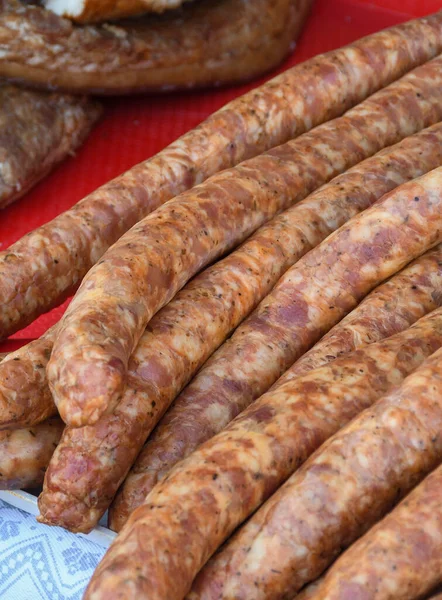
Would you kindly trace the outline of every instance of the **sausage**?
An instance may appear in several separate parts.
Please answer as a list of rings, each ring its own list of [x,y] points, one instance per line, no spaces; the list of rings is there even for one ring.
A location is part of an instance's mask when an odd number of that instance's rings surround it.
[[[135,506],[139,504],[155,483],[178,461],[189,454],[201,443],[222,429],[233,418],[269,387],[285,369],[333,324],[353,308],[365,293],[392,273],[403,265],[440,239],[437,211],[427,244],[413,232],[409,239],[406,233],[408,219],[421,221],[420,181],[433,180],[432,187],[442,175],[440,168],[415,183],[404,185],[388,195],[378,204],[350,221],[302,259],[283,276],[277,285],[251,316],[211,358],[183,393],[147,444],[128,479],[119,493],[111,513],[111,527],[119,529]],[[371,238],[376,242],[372,250],[371,241],[358,238],[360,232],[371,231]],[[426,201],[431,213],[434,208],[432,191]],[[417,241],[416,253],[408,254]],[[321,289],[329,290],[328,295],[322,294]],[[439,194],[434,186],[436,203]],[[403,226],[397,217],[400,212]]]
[[[350,352],[356,348],[383,338],[402,330],[424,314],[439,305],[442,299],[441,293],[442,287],[440,278],[442,274],[442,246],[440,245],[414,261],[391,279],[371,292],[352,312],[341,321],[310,350],[295,362],[274,385],[278,386],[313,369],[328,363],[338,357]]]
[[[53,326],[40,338],[31,342],[17,350],[8,354],[7,358],[0,363],[0,429],[21,428],[33,426],[58,413],[46,381],[46,368],[51,352],[57,326]]]
[[[389,514],[349,548],[330,569],[313,597],[316,600],[326,599],[333,600],[348,598],[355,600],[413,600],[432,590],[441,580],[442,568],[442,510],[440,500],[442,492],[442,466],[440,466],[421,483]]]
[[[84,98],[52,93],[51,94],[21,89],[11,85],[0,85],[0,208],[4,208],[22,196],[53,169],[57,164],[72,154],[83,143],[101,112],[100,105]]]
[[[287,143],[236,167],[234,171],[223,171],[202,185],[172,200],[137,224],[115,244],[86,276],[62,319],[48,369],[48,378],[54,400],[63,419],[70,426],[93,424],[99,417],[115,408],[125,383],[128,360],[151,317],[202,267],[230,249],[277,212],[300,200],[318,186],[357,162],[356,153],[346,152],[343,148],[355,149],[362,144],[365,156],[441,118],[440,93],[442,56],[406,75],[401,81],[381,91],[337,121],[324,124],[301,138]],[[398,121],[397,114],[404,114],[404,119]]]
[[[210,2],[192,2],[177,11],[171,11],[164,15],[146,15],[137,18],[84,26],[74,24],[41,7],[30,7],[26,1],[3,0],[0,16],[0,75],[31,87],[80,93],[119,94],[147,91],[164,91],[239,82],[258,76],[277,66],[293,47],[307,16],[313,0],[218,0]],[[140,8],[140,0],[128,0],[107,2],[95,0],[97,18],[113,11],[115,19],[127,10]],[[87,10],[92,0],[79,3]],[[21,44],[17,41],[16,30],[21,32]]]
[[[58,416],[32,427],[0,432],[0,489],[5,490],[39,486],[43,481],[45,470],[62,434],[64,424]]]
[[[239,322],[268,291],[287,267],[347,218],[371,204],[386,191],[408,178],[418,175],[442,162],[442,124],[438,124],[411,137],[354,168],[263,227],[239,249],[195,278],[165,307],[154,317],[142,338],[129,365],[128,387],[114,414],[100,419],[96,425],[83,427],[78,431],[67,428],[48,469],[40,502],[45,521],[76,531],[89,532],[105,511],[148,435],[166,408],[192,375]],[[137,488],[141,503],[145,494],[139,480],[132,487]],[[430,280],[434,266],[427,265]],[[426,312],[431,309],[427,301]],[[78,476],[72,477],[74,468]]]
[[[83,427],[78,431],[67,428],[48,469],[40,502],[45,521],[76,531],[89,532],[105,511],[151,430],[179,391],[228,334],[270,289],[284,271],[308,250],[349,217],[368,206],[394,186],[442,163],[442,124],[438,124],[407,139],[352,169],[263,227],[239,249],[198,276],[152,319],[129,364],[128,386],[115,414],[101,418],[96,425]],[[132,485],[124,485],[125,492],[135,490],[140,504],[146,493],[139,477],[132,477]],[[434,304],[422,302],[422,314],[434,308]],[[126,505],[115,510],[114,515],[127,513]],[[427,265],[429,282],[435,266]],[[116,458],[116,447],[122,448]],[[74,466],[78,476],[72,477]]]
[[[303,585],[319,576],[335,557],[389,510],[394,504],[442,460],[442,438],[439,433],[442,422],[442,387],[441,383],[442,349],[438,351],[405,380],[402,385],[388,393],[371,408],[367,409],[346,427],[328,440],[262,507],[202,572],[195,586],[196,592],[188,598],[249,598],[252,589],[254,599],[291,598]],[[221,564],[224,570],[221,586],[217,569]],[[290,387],[307,375],[284,384]],[[324,368],[334,368],[332,363]]]
[[[232,166],[296,136],[322,122],[337,116],[383,86],[442,51],[442,12],[428,17],[403,24],[362,39],[351,45],[311,59],[291,69],[260,87],[231,102],[155,156],[103,186],[72,208],[18,241],[0,255],[0,338],[8,336],[30,323],[38,316],[64,300],[111,244],[140,219],[163,203],[218,171]]]
[[[148,495],[144,504],[134,511],[95,573],[85,596],[87,600],[123,598],[176,599],[184,597],[198,571],[221,543],[249,515],[328,437],[361,410],[371,404],[385,389],[397,383],[442,343],[442,309],[394,338],[372,345],[287,385],[278,395],[264,396],[240,415],[223,431],[204,444],[172,470]],[[177,548],[185,548],[186,553],[177,552]]]
[[[46,8],[53,11],[58,15],[69,18],[78,23],[85,23],[96,22],[142,14],[148,12],[154,12],[159,13],[179,7],[186,0],[125,0],[118,2],[105,2],[94,0],[86,0],[86,2],[78,0],[73,2],[68,0],[60,2],[60,0],[44,0],[43,3]]]

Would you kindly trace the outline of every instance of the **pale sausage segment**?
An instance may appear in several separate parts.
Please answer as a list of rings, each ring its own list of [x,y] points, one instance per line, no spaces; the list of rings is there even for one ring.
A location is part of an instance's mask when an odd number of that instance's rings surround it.
[[[156,483],[172,466],[221,429],[258,396],[266,391],[282,372],[332,325],[353,308],[369,290],[440,239],[440,226],[436,205],[441,201],[436,182],[442,178],[442,168],[427,176],[433,190],[424,202],[426,206],[422,212],[435,221],[427,242],[417,233],[421,226],[421,190],[419,180],[385,197],[383,201],[350,221],[288,271],[255,312],[212,357],[179,398],[147,444],[118,496],[112,511],[111,527],[119,529],[132,511]],[[436,285],[438,280],[439,265],[436,261]],[[433,300],[437,301],[437,296],[430,298],[429,310]],[[400,324],[399,319],[390,325]]]
[[[274,385],[278,386],[325,364],[355,349],[383,338],[403,329],[424,314],[439,305],[442,300],[442,246],[440,245],[414,261],[393,278],[374,290],[347,316],[341,321],[310,350],[299,359]]]
[[[437,314],[425,318],[406,332],[357,352],[287,385],[279,394],[263,397],[250,407],[222,432],[204,444],[180,464],[150,492],[144,504],[133,513],[96,572],[86,595],[86,599],[141,598],[173,600],[183,598],[197,572],[226,537],[270,495],[321,443],[392,385],[397,384],[442,343],[442,318],[440,309]],[[186,548],[186,552],[176,552],[176,548]]]
[[[440,119],[440,87],[442,83],[442,58],[438,57],[381,91],[337,121],[327,123],[300,138],[211,178],[208,182],[172,200],[136,225],[116,243],[87,275],[63,318],[48,369],[48,378],[54,398],[63,419],[71,426],[92,424],[116,406],[125,382],[128,360],[152,315],[171,299],[193,274],[239,242],[277,212],[300,200],[330,178],[383,147]],[[345,149],[356,150],[359,145],[365,149],[361,157]],[[332,310],[339,315],[339,306]]]
[[[284,142],[320,123],[337,116],[369,95],[442,51],[442,12],[423,19],[415,20],[369,36],[346,47],[311,59],[291,69],[262,86],[233,101],[155,156],[105,185],[68,211],[21,239],[0,255],[0,337],[6,337],[30,323],[39,315],[64,300],[111,244],[135,223],[166,201],[217,172]]]
[[[96,425],[75,429],[67,428],[48,469],[40,501],[45,521],[76,531],[89,532],[105,511],[148,435],[172,400],[203,362],[272,287],[282,273],[308,250],[351,216],[367,207],[391,188],[442,163],[442,125],[438,124],[411,137],[353,168],[264,226],[236,251],[198,276],[152,319],[129,363],[128,385],[121,401],[114,413],[100,419]],[[172,457],[170,447],[178,437],[176,445],[184,452],[193,446],[185,445],[180,435],[183,427],[196,433],[192,440],[197,442],[196,432],[206,433],[199,427],[204,409],[196,404],[187,416],[172,409],[173,424],[168,433],[167,458]],[[134,494],[142,502],[146,494],[146,477],[141,481],[138,470],[126,483],[113,514],[112,527],[119,528],[122,520],[134,507]],[[431,297],[431,284],[438,285],[434,264],[426,264],[428,288],[421,296],[421,312],[411,311],[409,324],[436,306]],[[158,454],[164,472],[167,467],[165,450]],[[149,474],[151,482],[157,478],[150,462]],[[212,435],[223,427],[221,420],[212,430]],[[213,417],[220,416],[218,412],[209,412]]]
[[[22,347],[16,351],[9,353],[8,357],[0,363],[0,429],[21,428],[34,425],[57,413],[47,382],[46,373],[46,368],[51,352],[56,330],[55,325],[40,338]]]
[[[47,467],[51,457],[58,443],[65,425],[59,418],[55,417],[33,427],[0,432],[0,490],[19,489],[26,487],[35,487],[41,485]]]
[[[270,499],[201,573],[191,598],[218,599],[225,598],[267,600],[292,598],[295,592],[321,574],[343,548],[347,547],[381,517],[409,490],[442,460],[442,438],[440,434],[442,423],[442,350],[439,350],[397,388],[388,394],[324,444]],[[318,370],[330,369],[344,358]],[[286,384],[283,388],[304,379],[307,375]],[[355,353],[369,351],[375,344]],[[218,569],[221,565],[224,571],[222,578]]]
[[[348,597],[354,600],[412,600],[419,598],[432,589],[440,582],[442,571],[442,467],[439,467],[420,484],[388,515],[345,552],[331,568],[316,593],[312,596],[313,600],[343,600]]]

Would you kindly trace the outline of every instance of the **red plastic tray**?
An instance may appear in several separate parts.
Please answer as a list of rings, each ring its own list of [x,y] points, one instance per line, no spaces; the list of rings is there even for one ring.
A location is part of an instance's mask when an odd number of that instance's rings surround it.
[[[285,69],[316,54],[339,47],[363,36],[414,17],[432,13],[442,8],[442,0],[316,0],[312,13],[294,52],[279,69],[252,83],[228,88],[169,95],[106,99],[104,116],[87,141],[74,158],[67,161],[23,198],[0,214],[0,249],[4,249],[30,230],[50,220],[99,186],[137,163],[150,157],[227,102]],[[11,350],[40,335],[59,318],[65,309],[65,304],[40,318],[31,325],[0,345],[0,350]]]

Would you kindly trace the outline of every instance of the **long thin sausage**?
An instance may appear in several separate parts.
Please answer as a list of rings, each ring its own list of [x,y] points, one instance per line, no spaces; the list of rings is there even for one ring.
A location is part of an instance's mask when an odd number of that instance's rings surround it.
[[[222,428],[257,397],[266,391],[282,372],[332,325],[353,308],[367,292],[429,247],[440,241],[442,232],[437,206],[442,201],[437,187],[442,179],[442,167],[429,174],[392,192],[371,208],[351,220],[304,257],[282,277],[276,287],[224,345],[214,354],[178,400],[141,455],[133,474],[123,486],[112,511],[111,526],[118,529],[147,492],[173,465]],[[421,182],[429,181],[429,195],[422,194]],[[421,230],[422,218],[431,225]]]
[[[348,597],[354,600],[413,600],[432,590],[442,579],[442,466],[440,466],[421,483],[388,515],[345,552],[330,569],[312,599],[317,600],[343,600]]]
[[[33,321],[36,317],[64,300],[112,243],[139,220],[166,201],[210,176],[288,140],[316,125],[339,115],[374,92],[442,51],[442,12],[400,25],[364,38],[344,48],[311,59],[233,101],[155,156],[100,188],[74,207],[21,239],[0,255],[0,337],[6,337]]]
[[[20,489],[26,487],[38,487],[43,481],[44,475],[52,455],[59,441],[65,425],[59,418],[55,417],[33,427],[0,432],[0,489]]]
[[[139,344],[129,366],[129,385],[115,413],[101,419],[96,425],[83,427],[77,431],[67,428],[48,469],[40,504],[45,507],[45,521],[76,531],[90,531],[105,511],[148,435],[166,408],[195,371],[239,322],[268,291],[287,267],[346,219],[369,205],[392,187],[441,163],[442,154],[442,125],[438,124],[411,137],[357,166],[262,228],[238,250],[197,277],[154,317]],[[422,300],[422,315],[436,306]],[[0,400],[5,395],[0,365]],[[428,265],[428,282],[432,277],[434,265]],[[29,378],[24,389],[32,387],[34,382]],[[16,370],[23,373],[23,367],[17,362]],[[141,502],[145,495],[140,485]],[[35,341],[33,347],[34,355],[38,346]],[[46,335],[42,345],[48,342]],[[34,388],[39,389],[38,380]]]
[[[321,443],[392,385],[397,384],[442,342],[442,309],[430,317],[426,317],[406,332],[357,352],[287,385],[277,396],[263,397],[250,407],[222,432],[207,442],[181,463],[151,491],[146,500],[131,516],[96,572],[85,598],[89,600],[124,598],[176,600],[184,597],[198,571],[216,549],[240,523],[256,509]]]
[[[195,371],[240,321],[272,287],[282,273],[308,250],[351,216],[367,207],[393,187],[442,163],[442,124],[438,124],[413,136],[367,160],[337,178],[263,227],[239,249],[197,277],[152,319],[129,364],[128,387],[114,414],[104,417],[95,425],[76,429],[67,428],[48,469],[40,502],[44,507],[45,521],[77,531],[89,531],[105,511],[147,437],[164,411]],[[415,320],[436,306],[431,297],[438,278],[433,264],[427,264],[428,300],[422,288],[421,313],[416,309],[413,314]],[[199,431],[199,411],[196,406],[185,419],[183,413],[173,423],[173,437],[182,426]],[[132,477],[122,489],[134,491],[141,504],[146,494],[145,481]],[[132,500],[129,506],[113,512],[122,516],[133,504]],[[178,444],[184,450],[181,438]]]
[[[48,368],[49,384],[62,418],[71,426],[93,424],[99,417],[115,408],[125,383],[128,360],[151,317],[201,268],[238,243],[277,212],[300,200],[324,182],[359,161],[356,154],[344,149],[364,146],[364,157],[440,118],[440,91],[442,84],[442,58],[438,57],[372,97],[339,119],[320,126],[312,132],[240,165],[232,171],[224,171],[200,186],[172,200],[136,225],[116,243],[87,275],[62,320]]]
[[[414,261],[401,272],[369,294],[354,310],[334,327],[310,350],[294,363],[274,385],[278,386],[313,369],[323,365],[366,344],[379,340],[401,330],[419,318],[424,307],[430,306],[434,301],[438,306],[442,299],[442,289],[439,279],[442,272],[442,247],[440,245]]]
[[[319,576],[343,548],[347,547],[390,509],[392,505],[442,460],[442,376],[442,350],[438,350],[424,365],[406,379],[402,386],[392,391],[324,444],[262,507],[201,573],[190,598],[235,598],[239,600],[252,597],[257,600],[290,599],[303,585]],[[224,570],[222,579],[218,570],[222,564]],[[284,385],[296,384],[297,379]],[[334,367],[333,363],[321,369]]]

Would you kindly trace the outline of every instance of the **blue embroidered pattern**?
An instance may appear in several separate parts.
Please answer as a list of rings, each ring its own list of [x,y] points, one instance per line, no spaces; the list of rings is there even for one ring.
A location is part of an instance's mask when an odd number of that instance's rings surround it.
[[[0,500],[0,600],[81,600],[85,588],[95,568],[106,551],[101,546],[56,527],[50,527],[38,524],[34,517]]]

